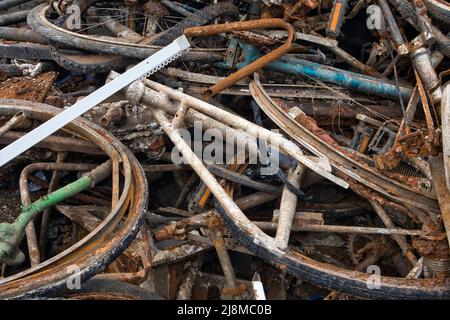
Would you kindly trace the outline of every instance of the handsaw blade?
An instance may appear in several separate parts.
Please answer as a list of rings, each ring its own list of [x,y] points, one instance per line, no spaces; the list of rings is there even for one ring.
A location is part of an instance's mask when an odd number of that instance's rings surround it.
[[[108,98],[134,81],[151,74],[164,67],[177,58],[187,49],[190,47],[190,43],[185,36],[181,36],[168,45],[135,66],[131,68],[120,76],[106,84],[94,92],[39,126],[1,150],[0,151],[0,167],[52,134]]]

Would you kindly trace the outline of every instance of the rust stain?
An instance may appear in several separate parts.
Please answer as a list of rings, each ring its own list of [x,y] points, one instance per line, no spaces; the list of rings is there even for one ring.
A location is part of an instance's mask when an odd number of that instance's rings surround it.
[[[0,84],[0,99],[17,99],[33,101],[38,102],[43,102],[56,77],[56,72],[49,72],[41,74],[34,78],[26,77],[21,77],[11,78],[4,81]]]

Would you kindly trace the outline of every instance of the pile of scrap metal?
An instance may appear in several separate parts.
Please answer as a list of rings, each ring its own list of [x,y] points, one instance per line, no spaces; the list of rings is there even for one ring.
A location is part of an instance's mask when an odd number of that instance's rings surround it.
[[[243,0],[223,1],[195,0],[1,0],[0,5],[0,280],[1,299],[412,299],[450,299],[450,87],[447,83],[450,73],[450,4],[442,0]]]

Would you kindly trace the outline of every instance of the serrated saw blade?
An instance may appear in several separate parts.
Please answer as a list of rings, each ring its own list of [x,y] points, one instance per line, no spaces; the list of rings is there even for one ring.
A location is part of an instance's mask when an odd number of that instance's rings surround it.
[[[180,56],[184,51],[190,47],[190,43],[185,36],[181,36],[168,45],[135,66],[131,68],[120,76],[106,84],[94,92],[39,126],[1,150],[0,151],[0,167],[63,127],[125,87],[135,81],[145,77],[161,69]]]

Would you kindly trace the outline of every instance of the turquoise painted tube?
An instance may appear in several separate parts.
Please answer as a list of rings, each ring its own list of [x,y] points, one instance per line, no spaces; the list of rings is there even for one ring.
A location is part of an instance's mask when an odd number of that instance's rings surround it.
[[[402,87],[397,88],[394,84],[384,81],[380,79],[360,74],[343,70],[336,68],[300,59],[295,59],[295,63],[291,58],[290,62],[286,62],[279,60],[273,62],[266,67],[267,69],[284,73],[317,79],[328,83],[332,83],[345,88],[359,92],[397,100],[399,96],[398,89],[400,90],[400,95],[404,101],[408,101],[409,98],[412,92],[412,88]]]
[[[319,80],[327,83],[331,83],[347,89],[362,93],[383,97],[398,101],[399,95],[397,88],[393,83],[385,80],[340,69],[292,57],[284,57],[271,63],[265,67],[265,69]],[[240,42],[242,48],[243,54],[242,62],[237,65],[239,69],[250,63],[262,55],[254,46]],[[412,92],[412,88],[399,86],[400,95],[406,103],[409,99]]]

